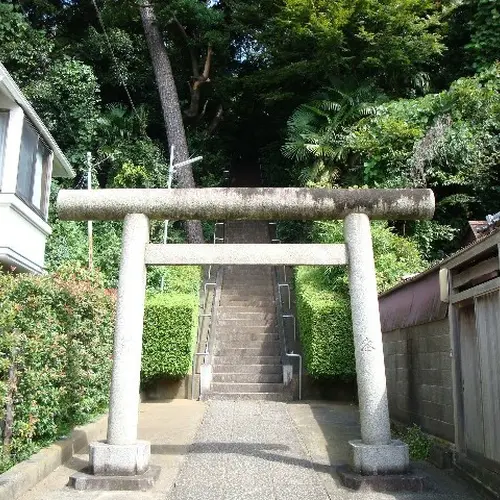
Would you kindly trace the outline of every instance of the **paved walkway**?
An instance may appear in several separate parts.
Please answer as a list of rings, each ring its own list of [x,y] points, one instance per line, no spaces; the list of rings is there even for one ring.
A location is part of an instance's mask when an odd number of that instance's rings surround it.
[[[352,492],[339,485],[334,466],[348,461],[348,440],[359,437],[357,410],[355,406],[324,403],[297,403],[291,404],[260,401],[213,401],[206,403],[178,400],[170,403],[142,404],[140,416],[140,438],[152,440],[152,462],[162,466],[161,477],[152,492],[77,492],[65,486],[71,472],[86,465],[86,455],[77,456],[67,467],[61,467],[20,500],[203,500],[253,499],[258,500],[359,500],[480,500],[480,496],[466,484],[450,474],[425,465],[419,465],[427,474],[433,491],[422,494],[400,493],[389,494]]]

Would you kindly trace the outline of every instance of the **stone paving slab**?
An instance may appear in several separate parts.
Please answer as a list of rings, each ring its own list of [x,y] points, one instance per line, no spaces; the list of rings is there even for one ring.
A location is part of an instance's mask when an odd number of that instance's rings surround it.
[[[466,483],[458,479],[451,473],[441,471],[429,465],[419,463],[416,468],[427,475],[434,490],[424,493],[393,493],[353,492],[341,486],[335,471],[336,466],[348,462],[349,452],[348,440],[359,438],[358,409],[353,405],[318,402],[304,403],[284,403],[261,401],[212,401],[205,403],[177,400],[169,403],[149,403],[141,405],[139,436],[152,442],[153,463],[162,466],[162,473],[154,489],[148,492],[78,492],[66,487],[69,476],[86,465],[87,456],[83,454],[75,457],[67,466],[58,469],[19,500],[239,500],[243,499],[270,500],[480,500],[481,496]]]
[[[189,446],[192,442],[203,416],[205,409],[204,403],[187,400],[176,400],[166,403],[144,403],[140,404],[139,421],[139,437],[152,442],[152,464],[160,466],[162,470],[153,490],[146,492],[121,492],[77,491],[67,486],[69,476],[87,466],[88,462],[87,449],[77,455],[66,465],[60,467],[30,491],[18,499],[21,500],[164,500],[166,492],[172,487],[183,459]],[[105,439],[105,428],[102,428],[102,434],[98,439]]]
[[[240,499],[285,500],[344,500],[390,500],[477,500],[482,498],[466,484],[451,475],[424,464],[419,464],[417,470],[427,475],[432,489],[424,493],[392,493],[356,492],[346,489],[340,484],[335,467],[348,462],[350,450],[347,440],[360,438],[358,412],[355,406],[350,405],[323,403],[288,404],[275,402],[253,401],[210,401],[207,412],[174,486],[167,495],[167,500],[225,500]]]
[[[336,404],[321,402],[303,404],[298,403],[288,405],[288,410],[296,428],[302,439],[307,454],[311,461],[331,500],[476,500],[485,498],[467,483],[456,476],[453,472],[440,470],[424,462],[412,463],[415,472],[426,474],[430,490],[422,493],[401,492],[393,493],[365,492],[356,492],[343,488],[336,473],[336,466],[348,462],[350,453],[348,440],[360,438],[358,410],[356,406],[348,404]]]
[[[317,477],[311,463],[306,456],[302,444],[284,403],[257,401],[210,401],[204,419],[174,487],[167,496],[167,500],[194,500],[209,499],[228,500],[246,498],[263,500],[328,499],[327,492]]]

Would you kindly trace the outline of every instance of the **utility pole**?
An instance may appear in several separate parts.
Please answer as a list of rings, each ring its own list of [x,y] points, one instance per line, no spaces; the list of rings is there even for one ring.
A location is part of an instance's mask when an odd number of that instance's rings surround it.
[[[92,271],[93,269],[93,221],[89,220],[88,223],[88,262],[89,270]],[[92,156],[91,152],[87,152],[87,168],[88,166],[87,175],[87,189],[90,191],[92,188]]]
[[[175,154],[175,146],[172,146],[170,152],[169,171],[168,173],[167,188],[169,191],[172,187],[173,180],[177,169],[194,163],[202,160],[204,157],[200,156],[181,162],[177,164],[174,164]],[[168,230],[169,220],[165,220],[164,225],[163,244],[167,244],[168,234]],[[160,287],[162,293],[164,290],[164,276],[162,275]]]
[[[168,176],[167,185],[167,189],[171,189],[174,173],[174,165],[173,165],[175,153],[175,146],[171,145],[170,156]],[[163,244],[167,244],[168,230],[169,220],[165,220],[164,225],[164,231]],[[162,281],[162,292],[163,290],[163,279]]]

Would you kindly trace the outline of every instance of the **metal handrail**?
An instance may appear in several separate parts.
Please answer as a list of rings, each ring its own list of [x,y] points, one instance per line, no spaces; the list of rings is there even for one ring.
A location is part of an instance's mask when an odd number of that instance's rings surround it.
[[[279,299],[282,304],[283,300],[281,290],[282,287],[286,287],[288,290],[288,309],[290,312],[291,308],[291,294],[290,287],[288,283],[278,283],[278,289]]]
[[[208,352],[204,351],[206,352],[200,352],[194,353],[193,358],[193,364],[191,382],[191,399],[194,399],[195,378],[195,373],[194,373],[196,365],[196,364],[195,360],[200,356],[205,356],[205,358],[208,354]]]
[[[276,222],[268,222],[269,229],[273,226],[274,226],[274,230],[272,235],[270,232],[271,243],[281,243],[281,239],[277,237],[277,233],[278,223]],[[287,276],[286,267],[287,266],[283,265],[283,280],[285,284],[287,281]]]
[[[193,355],[192,365],[191,394],[191,398],[194,399],[195,376],[196,372],[197,360],[200,356],[204,356],[203,364],[207,363],[207,359],[210,355],[210,347],[214,330],[214,326],[213,324],[217,294],[217,286],[219,280],[214,281],[206,281],[204,284],[204,305],[199,307],[203,311],[207,311],[208,305],[208,288],[213,286],[214,290],[210,307],[210,312],[199,312],[198,317],[197,346],[202,340],[204,321],[203,323],[202,318],[211,318],[207,329],[204,351],[202,352],[195,352]],[[224,238],[216,237],[216,228],[214,231],[214,244],[218,241],[224,241]],[[210,265],[208,269],[208,280],[211,280],[212,265]],[[221,225],[224,226],[224,222],[216,222],[215,226]],[[201,394],[201,378],[200,380],[200,396]]]
[[[194,353],[192,362],[191,379],[191,399],[194,399],[194,395],[195,379],[197,360],[199,356],[204,356],[205,358],[210,354],[208,348],[210,336],[211,326],[211,321],[207,329],[207,339],[205,343],[205,347],[204,352],[198,352]],[[200,321],[200,318],[212,318],[212,315],[215,297],[215,292],[212,297],[211,312],[209,313],[198,313],[198,320],[197,345],[201,342],[202,338],[203,328],[203,321]],[[207,290],[207,282],[204,288],[205,291],[204,296],[204,306],[200,307],[200,309],[205,310],[207,309],[207,301],[208,297]],[[206,359],[202,362],[205,363]]]
[[[283,330],[283,344],[284,350],[283,355],[289,358],[299,358],[299,370],[298,374],[299,380],[299,390],[298,399],[301,400],[302,398],[302,355],[292,351],[288,353],[287,342],[287,337],[283,321],[283,318],[289,317],[293,318],[294,328],[294,341],[296,341],[296,323],[295,316],[291,314],[284,314],[281,296],[281,286],[287,286],[290,293],[290,288],[288,283],[277,283],[278,294],[279,298],[278,309],[278,314],[281,319],[280,325]],[[291,308],[291,300],[289,294],[290,304],[289,310]],[[275,271],[275,272],[277,276],[277,271]]]
[[[295,353],[291,352],[286,354],[287,357],[295,357],[299,359],[299,386],[298,391],[299,389],[298,399],[302,401],[302,355]]]
[[[285,318],[289,318],[293,319],[293,325],[294,341],[296,341],[296,319],[294,315],[292,314],[282,314],[282,317]]]

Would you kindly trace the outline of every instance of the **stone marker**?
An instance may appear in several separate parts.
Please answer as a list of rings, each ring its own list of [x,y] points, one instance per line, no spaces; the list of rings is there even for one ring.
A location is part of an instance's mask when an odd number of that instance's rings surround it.
[[[59,191],[58,210],[61,219],[84,220],[98,220],[125,219],[118,296],[113,369],[107,442],[91,444],[90,459],[94,482],[91,475],[79,476],[72,483],[82,489],[102,488],[137,489],[153,484],[149,464],[150,444],[137,439],[140,365],[145,291],[145,264],[187,264],[190,258],[200,264],[212,264],[214,252],[186,251],[186,257],[179,258],[173,254],[174,246],[166,251],[155,245],[149,245],[148,218],[177,220],[288,219],[310,220],[329,219],[345,219],[345,246],[336,246],[329,263],[325,261],[325,251],[317,245],[310,245],[311,256],[291,246],[277,251],[271,244],[267,251],[269,259],[303,262],[310,264],[344,264],[347,255],[352,312],[362,440],[351,442],[352,452],[351,470],[340,474],[347,486],[363,484],[363,479],[384,475],[387,479],[376,484],[386,484],[388,489],[416,485],[415,480],[399,480],[397,474],[405,473],[409,467],[408,446],[391,438],[382,340],[371,235],[369,219],[429,219],[434,213],[434,197],[432,191],[425,189],[403,190],[355,190],[288,188],[278,189],[269,188],[203,189],[120,189],[93,191]],[[230,259],[232,264],[261,264],[266,263],[266,247],[257,260],[246,244],[229,256],[219,255],[220,259]],[[113,482],[102,479],[113,476]]]

